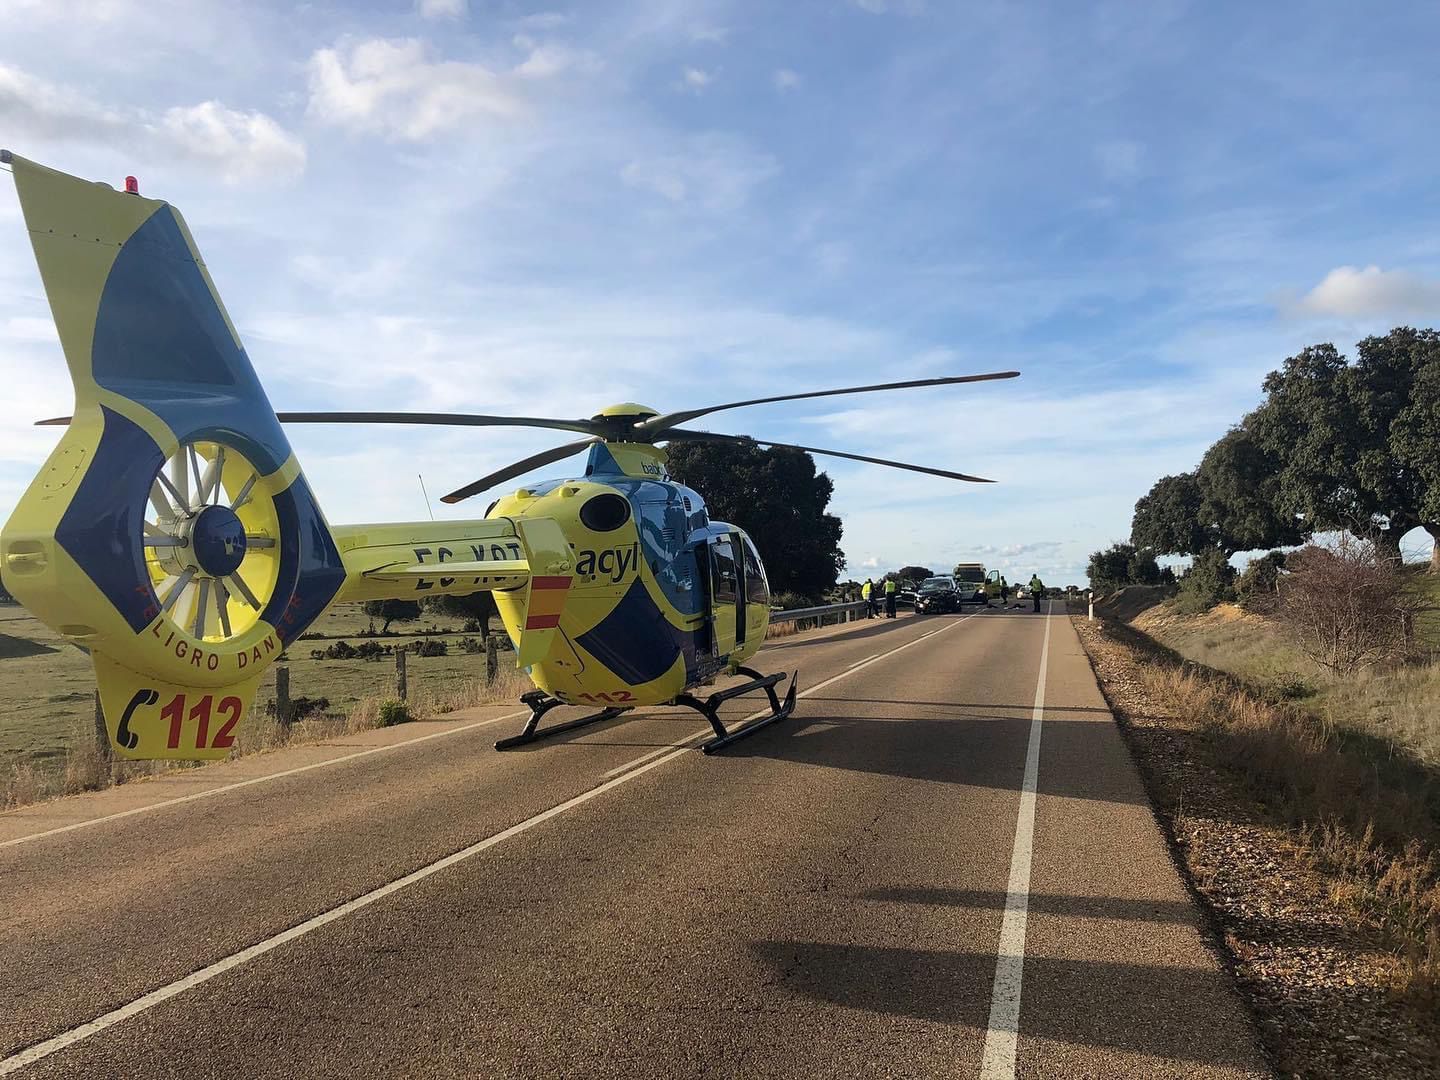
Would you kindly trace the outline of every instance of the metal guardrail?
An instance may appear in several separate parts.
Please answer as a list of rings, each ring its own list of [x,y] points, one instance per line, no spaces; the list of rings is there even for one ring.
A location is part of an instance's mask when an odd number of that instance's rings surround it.
[[[849,615],[858,616],[863,615],[865,608],[865,601],[856,601],[843,603],[782,611],[771,611],[769,621],[771,626],[803,619],[823,619],[828,616],[838,616],[843,617]]]
[[[816,619],[818,625],[824,625],[832,616],[836,622],[858,619],[864,616],[866,605],[865,600],[856,601],[798,609],[770,612],[769,625],[774,625],[801,620]],[[899,604],[913,605],[913,599],[908,596],[898,599]],[[882,597],[877,603],[877,607],[883,611],[884,601]]]

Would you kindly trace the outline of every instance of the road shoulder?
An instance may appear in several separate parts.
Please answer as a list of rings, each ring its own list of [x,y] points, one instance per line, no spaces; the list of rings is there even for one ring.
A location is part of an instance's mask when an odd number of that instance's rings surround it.
[[[1176,702],[1158,696],[1146,668],[1178,662],[1135,630],[1077,618],[1074,625],[1137,764],[1175,860],[1202,907],[1272,1060],[1281,1074],[1311,1077],[1431,1077],[1440,1067],[1440,1019],[1434,1009],[1397,999],[1398,959],[1379,933],[1338,900],[1337,881],[1320,872],[1295,833],[1218,752],[1215,739],[1201,718],[1181,716]]]

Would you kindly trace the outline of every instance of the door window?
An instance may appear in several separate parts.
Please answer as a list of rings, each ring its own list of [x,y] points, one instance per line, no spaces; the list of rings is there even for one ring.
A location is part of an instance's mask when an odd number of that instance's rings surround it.
[[[714,600],[717,605],[734,603],[738,596],[738,577],[733,548],[728,537],[714,541],[711,547],[711,561],[713,570]]]

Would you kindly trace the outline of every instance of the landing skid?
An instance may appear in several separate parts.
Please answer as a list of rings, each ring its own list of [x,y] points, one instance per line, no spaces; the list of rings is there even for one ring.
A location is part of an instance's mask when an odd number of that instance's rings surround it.
[[[795,705],[798,671],[791,679],[791,684],[782,703],[774,687],[788,676],[783,672],[765,676],[749,668],[739,667],[736,673],[750,677],[750,681],[715,693],[702,700],[684,693],[674,700],[674,704],[692,708],[700,712],[711,724],[717,736],[701,746],[702,752],[711,753],[792,714]],[[762,689],[767,693],[771,706],[771,714],[754,720],[728,731],[718,716],[718,706],[725,702]]]
[[[552,709],[565,704],[540,690],[533,690],[521,695],[521,702],[531,708],[531,714],[520,734],[498,740],[494,744],[495,750],[503,750],[534,742],[595,723],[615,718],[629,710],[622,708],[608,708],[596,713],[539,730],[538,725],[542,717]]]

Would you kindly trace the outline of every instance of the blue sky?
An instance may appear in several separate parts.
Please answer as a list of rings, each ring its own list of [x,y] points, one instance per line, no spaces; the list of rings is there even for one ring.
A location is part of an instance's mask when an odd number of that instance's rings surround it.
[[[1440,73],[1433,56],[1440,10],[1426,4],[942,3],[937,0],[816,0],[781,4],[657,0],[569,5],[471,0],[273,6],[193,0],[0,0],[0,144],[44,163],[118,184],[127,173],[184,212],[276,408],[412,409],[589,415],[611,401],[638,400],[662,409],[856,383],[1018,367],[1016,382],[738,411],[714,417],[713,429],[866,452],[992,476],[1003,483],[983,488],[828,459],[852,574],[978,558],[1018,576],[1082,583],[1087,552],[1126,536],[1134,502],[1160,474],[1185,469],[1258,398],[1261,377],[1305,344],[1332,340],[1348,351],[1364,334],[1440,319],[1440,153],[1434,146]],[[291,439],[331,521],[426,517],[416,473],[437,493],[559,441],[552,432],[295,428]],[[0,517],[7,513],[57,438],[28,421],[70,410],[70,391],[12,193],[0,195],[0,366],[7,405],[0,423]],[[478,516],[482,500],[436,513]]]

